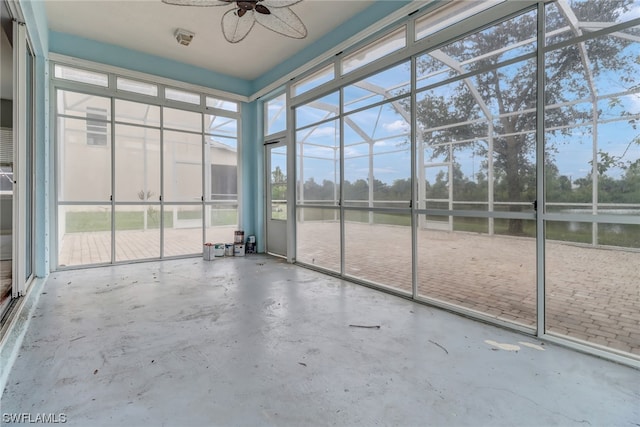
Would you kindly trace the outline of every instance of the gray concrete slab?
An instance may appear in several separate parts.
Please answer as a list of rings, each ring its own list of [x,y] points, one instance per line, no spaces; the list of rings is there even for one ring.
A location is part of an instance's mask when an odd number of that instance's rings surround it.
[[[205,261],[196,258],[54,273],[47,280],[1,400],[3,424],[11,414],[63,414],[69,426],[153,425],[184,426],[278,426],[327,425],[371,426],[376,425],[418,426],[431,425],[548,425],[637,426],[640,422],[640,371],[610,362],[363,287],[261,255]],[[381,328],[362,328],[349,325],[377,326]]]

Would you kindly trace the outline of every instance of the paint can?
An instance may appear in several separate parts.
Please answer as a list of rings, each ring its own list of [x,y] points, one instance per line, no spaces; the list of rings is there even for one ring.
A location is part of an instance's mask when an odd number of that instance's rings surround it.
[[[223,243],[215,243],[213,247],[214,247],[214,256],[217,257],[223,257],[225,254],[225,244]]]
[[[239,257],[245,256],[245,244],[241,243],[234,245],[234,256],[241,256]]]
[[[234,256],[234,244],[232,243],[229,243],[225,244],[225,256]]]
[[[211,243],[205,243],[203,247],[203,260],[208,261],[213,261],[215,256],[214,251],[214,245]]]
[[[242,230],[238,230],[234,232],[234,243],[237,244],[243,244],[244,242],[244,231]]]
[[[247,254],[255,254],[256,252],[256,241],[255,236],[251,235],[252,236],[248,236],[245,250]]]

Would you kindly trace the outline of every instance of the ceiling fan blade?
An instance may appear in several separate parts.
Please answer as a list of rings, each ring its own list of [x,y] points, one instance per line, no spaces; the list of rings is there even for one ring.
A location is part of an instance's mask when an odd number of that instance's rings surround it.
[[[199,6],[203,7],[214,6],[226,6],[232,3],[232,0],[162,0],[163,3],[174,5],[183,6]]]
[[[231,43],[237,43],[245,38],[255,23],[255,14],[253,10],[246,11],[243,16],[239,16],[236,9],[232,9],[225,13],[222,19],[222,29],[225,39]]]
[[[268,7],[288,7],[300,2],[303,0],[263,0],[262,3],[263,4]]]
[[[293,5],[302,1],[303,0],[264,0],[260,3],[268,7],[273,7],[277,8],[282,7],[287,7]]]
[[[305,26],[297,15],[287,7],[279,8],[280,7],[275,7],[269,10],[272,12],[269,14],[264,14],[258,13],[254,14],[255,19],[258,23],[271,30],[286,36],[299,39],[306,37],[307,31]]]
[[[261,4],[256,4],[254,10],[259,13],[264,14],[269,14],[271,13],[269,9],[263,5]]]

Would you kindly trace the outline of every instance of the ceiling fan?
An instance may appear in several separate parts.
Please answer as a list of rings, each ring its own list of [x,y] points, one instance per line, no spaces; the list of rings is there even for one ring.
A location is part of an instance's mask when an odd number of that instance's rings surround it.
[[[307,36],[307,30],[300,18],[288,7],[303,0],[180,0],[161,0],[166,4],[183,6],[226,6],[233,5],[233,8],[225,13],[222,19],[222,29],[225,39],[232,43],[237,43],[244,39],[253,27],[256,22],[268,29],[280,34],[297,39],[301,39]]]

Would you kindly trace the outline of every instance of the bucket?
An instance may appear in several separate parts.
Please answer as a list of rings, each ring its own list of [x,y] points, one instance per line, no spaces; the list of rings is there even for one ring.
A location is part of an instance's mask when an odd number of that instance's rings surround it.
[[[214,245],[211,243],[205,243],[203,247],[203,260],[207,261],[211,261],[213,260],[215,255],[214,252]]]
[[[234,256],[234,244],[232,243],[229,243],[225,244],[225,256]]]
[[[234,232],[234,243],[236,244],[240,244],[244,243],[244,231],[240,230],[238,230]]]
[[[234,256],[245,256],[245,245],[243,244],[235,244],[234,247]]]
[[[214,256],[217,257],[223,257],[225,254],[225,244],[223,243],[217,243],[213,245]]]

